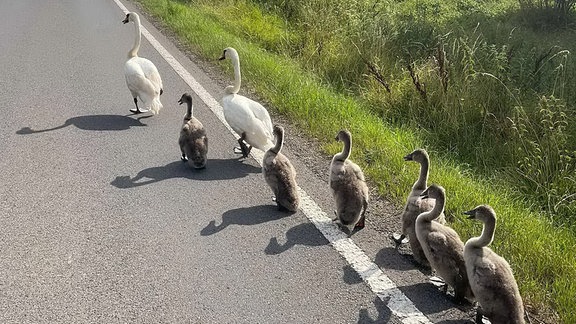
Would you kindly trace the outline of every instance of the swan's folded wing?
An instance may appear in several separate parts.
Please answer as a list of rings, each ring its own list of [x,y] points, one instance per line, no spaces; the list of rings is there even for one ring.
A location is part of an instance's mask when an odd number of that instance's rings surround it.
[[[249,103],[249,107],[251,111],[252,111],[255,117],[262,121],[262,122],[267,130],[269,137],[272,137],[273,131],[273,127],[271,119],[268,112],[265,107],[262,106],[262,105],[255,101],[248,99]]]
[[[138,74],[126,74],[126,82],[129,88],[132,92],[137,93],[140,98],[143,102],[146,108],[149,109],[152,104],[155,97],[156,90],[154,86],[151,81],[146,78],[142,75]]]
[[[162,80],[158,71],[154,63],[147,59],[146,58],[138,57],[136,61],[142,70],[143,73],[146,78],[151,81],[154,86],[154,89],[159,93],[163,86]]]
[[[162,81],[160,75],[157,70],[153,71],[152,71],[148,74],[146,74],[146,78],[153,84],[155,91],[157,91],[159,96],[160,92],[160,90],[163,89]]]

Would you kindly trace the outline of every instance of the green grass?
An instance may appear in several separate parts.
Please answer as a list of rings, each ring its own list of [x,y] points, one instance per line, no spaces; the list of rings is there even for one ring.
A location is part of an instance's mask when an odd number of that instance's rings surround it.
[[[430,86],[430,96],[438,96],[438,106],[424,105],[405,71],[386,61],[374,61],[380,68],[387,67],[394,72],[385,74],[394,85],[394,91],[390,95],[369,76],[358,88],[351,87],[355,82],[351,76],[336,78],[336,69],[319,69],[320,61],[332,61],[343,66],[349,58],[337,50],[343,46],[339,40],[345,31],[337,28],[338,33],[327,34],[322,46],[327,55],[321,58],[311,49],[314,42],[303,38],[321,37],[317,35],[303,36],[301,32],[287,24],[288,18],[264,13],[246,1],[236,1],[236,6],[223,1],[213,6],[169,0],[138,0],[144,7],[178,35],[181,40],[197,53],[210,60],[219,57],[223,48],[233,46],[240,52],[244,84],[258,92],[270,109],[287,116],[305,132],[321,141],[326,152],[332,154],[341,149],[331,140],[340,128],[347,128],[352,132],[355,145],[352,159],[360,164],[371,181],[377,184],[381,194],[399,205],[403,204],[417,173],[416,165],[403,162],[402,157],[417,147],[428,147],[432,158],[431,181],[443,185],[447,191],[447,213],[452,220],[451,224],[465,240],[481,231],[477,224],[472,224],[462,217],[461,213],[483,203],[491,204],[498,213],[499,223],[493,248],[507,259],[513,267],[523,298],[540,317],[554,320],[554,311],[563,323],[576,322],[574,293],[576,289],[576,239],[572,231],[554,226],[546,215],[534,211],[540,208],[530,199],[522,199],[518,188],[514,188],[497,176],[487,177],[478,172],[478,167],[463,166],[460,156],[438,142],[436,126],[424,119],[408,121],[385,111],[374,103],[379,102],[386,109],[393,110],[395,103],[412,110],[411,115],[421,115],[451,101],[457,107],[459,100],[441,98],[438,80],[433,78],[435,68],[423,60],[416,67],[428,84],[436,83],[436,90]],[[502,99],[508,102],[513,99],[501,86],[503,80],[476,73],[463,90],[472,92],[474,84],[493,90],[494,102]],[[481,128],[486,125],[482,121],[498,113],[471,115],[466,109],[461,111],[465,116],[433,110],[437,118],[450,118],[459,125],[479,119]],[[480,44],[471,38],[453,42],[449,50],[455,53],[474,53],[473,46],[491,48],[490,43]],[[563,105],[541,102],[539,111],[546,115],[546,110],[561,112]],[[516,119],[521,134],[522,120],[526,125],[532,119]],[[231,76],[230,64],[221,64],[222,68]],[[361,63],[351,66],[358,71],[365,71]],[[308,14],[294,10],[290,14],[296,16]],[[286,46],[290,47],[283,55],[279,52]],[[468,140],[468,145],[475,145],[473,137]],[[539,166],[526,167],[527,173]],[[472,100],[476,94],[471,94],[464,100]],[[466,62],[467,56],[462,54],[461,61]],[[548,140],[558,144],[562,139]],[[526,135],[526,146],[531,139]]]

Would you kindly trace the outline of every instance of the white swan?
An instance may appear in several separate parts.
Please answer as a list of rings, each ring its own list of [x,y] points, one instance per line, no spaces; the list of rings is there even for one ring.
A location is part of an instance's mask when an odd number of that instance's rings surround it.
[[[129,22],[133,22],[135,26],[135,41],[133,47],[128,53],[128,60],[125,64],[124,70],[126,83],[134,99],[136,109],[130,109],[130,111],[136,114],[150,110],[153,114],[157,114],[163,106],[159,97],[163,92],[163,86],[161,78],[155,65],[149,60],[138,56],[138,52],[141,42],[141,28],[139,15],[130,11],[122,22],[125,24]],[[144,104],[145,110],[140,110],[138,106],[138,96]]]
[[[493,241],[496,224],[496,215],[493,209],[487,205],[480,205],[472,210],[465,212],[470,218],[482,221],[484,226],[481,236],[472,238],[467,241],[464,248],[464,256],[467,272],[472,290],[481,307],[477,313],[476,323],[481,323],[482,312],[493,324],[505,323],[524,324],[524,308],[517,284],[510,266],[506,260],[487,247]]]
[[[240,91],[241,80],[240,65],[238,53],[234,48],[229,47],[224,50],[221,60],[228,58],[232,61],[234,69],[234,84],[225,88],[225,94],[222,100],[223,111],[225,119],[230,126],[240,137],[239,141],[240,149],[235,151],[242,154],[245,159],[248,155],[252,147],[265,151],[274,146],[273,139],[273,128],[271,119],[266,109],[259,103],[243,96],[236,94]],[[250,145],[246,147],[246,143]]]

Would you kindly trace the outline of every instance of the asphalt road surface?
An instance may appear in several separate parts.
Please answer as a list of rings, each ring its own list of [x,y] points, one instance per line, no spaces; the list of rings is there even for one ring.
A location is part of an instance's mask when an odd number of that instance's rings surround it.
[[[154,61],[164,81],[163,109],[158,116],[130,114],[133,102],[124,80],[123,66],[133,41],[133,24],[122,25],[124,13],[113,0],[17,0],[0,2],[0,109],[0,323],[400,323],[402,319],[389,310],[390,298],[380,298],[301,211],[292,215],[277,211],[256,158],[242,159],[232,151],[236,143],[234,136],[144,37],[139,55]],[[455,306],[446,295],[426,281],[429,273],[413,266],[406,250],[397,251],[388,236],[399,227],[398,218],[384,202],[372,203],[366,228],[351,238],[431,322],[462,323],[471,320],[472,308]],[[288,135],[285,152],[298,170],[298,183],[328,215],[333,205],[326,180],[329,158],[314,153],[313,141]],[[181,162],[177,139],[185,109],[176,102],[185,91],[193,94],[196,117],[204,123],[209,136],[209,160],[206,170],[194,171]],[[142,16],[143,24],[213,97],[219,100],[231,75],[213,75],[205,64],[198,65],[180,51]],[[124,3],[131,10],[137,10],[131,3]]]

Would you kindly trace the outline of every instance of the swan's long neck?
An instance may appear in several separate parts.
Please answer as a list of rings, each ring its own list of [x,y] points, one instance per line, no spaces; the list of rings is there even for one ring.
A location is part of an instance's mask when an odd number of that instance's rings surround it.
[[[414,183],[414,184],[412,189],[423,190],[427,189],[427,183],[429,172],[429,160],[430,159],[426,158],[421,162],[420,173],[418,180]]]
[[[187,112],[184,118],[185,121],[187,121],[191,119],[193,115],[191,114],[193,113],[192,108],[192,103],[189,101],[187,101]]]
[[[276,133],[276,141],[275,146],[270,149],[273,153],[278,154],[281,150],[283,146],[284,138],[284,133],[281,131],[277,132]]]
[[[240,64],[239,57],[236,55],[231,55],[231,60],[233,64],[234,72],[234,84],[229,86],[225,88],[225,92],[231,94],[235,94],[239,92],[241,84],[241,79]]]
[[[349,138],[345,138],[344,140],[343,138],[344,146],[342,152],[336,155],[335,158],[337,160],[341,161],[345,161],[350,156],[351,150],[351,139]]]
[[[135,37],[134,44],[132,48],[128,53],[128,58],[130,58],[137,57],[138,51],[141,44],[141,28],[140,21],[139,17],[135,17],[134,23],[135,29]]]
[[[480,237],[474,237],[468,240],[466,246],[475,248],[479,248],[487,246],[493,241],[496,224],[495,219],[488,219],[484,224],[482,233]]]
[[[444,210],[445,204],[445,199],[444,195],[440,195],[440,197],[436,198],[434,207],[431,211],[420,214],[418,217],[417,221],[428,221],[428,222],[432,221],[440,216]]]

